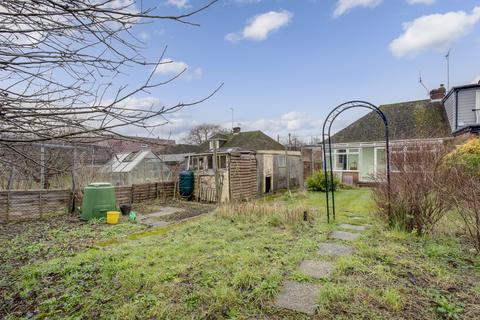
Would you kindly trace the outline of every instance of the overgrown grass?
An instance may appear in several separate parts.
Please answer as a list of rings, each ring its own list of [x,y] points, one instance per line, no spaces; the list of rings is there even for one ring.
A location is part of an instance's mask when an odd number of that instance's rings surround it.
[[[304,319],[303,315],[276,308],[271,303],[286,279],[302,282],[317,282],[322,285],[315,319],[401,319],[410,318],[421,319],[454,318],[472,319],[480,317],[478,302],[480,298],[479,282],[480,262],[477,256],[465,251],[460,242],[453,237],[418,237],[398,231],[385,231],[369,218],[372,207],[369,189],[341,190],[336,194],[337,206],[337,221],[327,226],[324,211],[324,193],[297,193],[275,196],[258,202],[257,206],[275,205],[283,210],[300,208],[292,226],[280,217],[280,223],[272,223],[267,214],[257,219],[253,215],[233,214],[210,214],[176,226],[152,229],[106,243],[99,241],[90,249],[78,251],[70,255],[46,256],[11,272],[10,278],[17,280],[9,285],[8,297],[13,300],[0,313],[8,318],[18,318],[28,315],[39,318],[180,319],[240,319],[259,318],[282,319]],[[297,271],[299,263],[305,259],[329,259],[317,255],[317,246],[338,223],[368,223],[372,225],[354,245],[356,251],[354,256],[336,260],[336,269],[331,279],[315,280]],[[303,209],[315,210],[316,219],[304,223]]]

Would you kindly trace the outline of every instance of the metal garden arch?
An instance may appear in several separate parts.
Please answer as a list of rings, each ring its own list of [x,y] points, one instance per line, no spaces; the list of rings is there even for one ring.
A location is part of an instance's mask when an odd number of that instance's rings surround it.
[[[389,133],[388,121],[384,113],[376,106],[368,102],[362,101],[350,101],[339,105],[332,110],[328,115],[323,125],[322,131],[323,157],[323,167],[325,179],[325,184],[326,188],[325,192],[326,196],[327,218],[328,224],[330,221],[330,199],[329,192],[331,192],[331,205],[333,216],[333,220],[335,220],[335,201],[333,184],[334,178],[332,159],[331,138],[331,128],[333,123],[338,116],[345,111],[354,108],[366,108],[371,110],[380,116],[384,124],[385,128],[386,154],[386,170],[388,194],[388,209],[390,212],[390,156]],[[327,144],[328,142],[329,165],[329,172],[327,169]]]

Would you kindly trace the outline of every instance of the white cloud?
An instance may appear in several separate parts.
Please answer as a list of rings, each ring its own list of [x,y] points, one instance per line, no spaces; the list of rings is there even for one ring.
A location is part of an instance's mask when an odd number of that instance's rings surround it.
[[[143,41],[145,41],[149,39],[150,37],[149,33],[147,32],[140,32],[139,34],[139,38]]]
[[[160,138],[180,140],[183,135],[189,130],[192,125],[192,121],[191,117],[187,112],[181,111],[167,114],[162,117],[157,117],[150,120],[145,124],[150,127],[146,128],[139,126],[130,125],[117,128],[115,131],[121,134],[144,137],[160,137]],[[118,107],[141,110],[159,110],[163,105],[159,98],[151,96],[146,96],[142,97],[131,97],[126,99],[117,105]],[[110,124],[120,123],[115,121]]]
[[[187,63],[180,61],[175,61],[168,58],[164,58],[156,68],[154,73],[166,76],[175,76],[183,72],[182,77],[188,80],[201,79],[203,75],[203,68],[198,68],[192,69]]]
[[[338,17],[357,7],[365,7],[372,8],[377,6],[381,4],[383,0],[338,0],[333,15],[334,17]]]
[[[262,41],[268,38],[271,33],[290,23],[292,19],[293,15],[291,12],[285,10],[281,11],[272,11],[256,16],[252,18],[241,32],[235,33],[230,33],[225,36],[225,39],[232,42],[238,41],[244,39],[255,41]]]
[[[452,42],[468,34],[480,19],[480,6],[474,8],[471,14],[462,11],[450,12],[443,14],[435,14],[423,16],[412,21],[403,24],[404,33],[399,37],[390,43],[390,51],[397,57],[413,56],[424,50],[429,49],[445,50]]]
[[[407,3],[412,4],[424,4],[429,5],[435,3],[436,0],[407,0]]]
[[[189,0],[166,0],[165,4],[177,7],[178,8],[188,8],[192,6],[189,4]]]

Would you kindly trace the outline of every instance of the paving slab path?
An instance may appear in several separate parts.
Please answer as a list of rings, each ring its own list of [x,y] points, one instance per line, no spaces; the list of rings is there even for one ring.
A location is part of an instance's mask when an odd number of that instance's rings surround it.
[[[321,243],[319,246],[317,253],[321,255],[335,257],[339,257],[350,256],[352,255],[354,251],[353,247],[348,245],[336,243],[331,243],[327,242],[325,243]]]
[[[333,231],[329,236],[330,239],[334,239],[346,241],[351,241],[355,240],[360,237],[360,234],[358,233],[354,233],[342,231]]]
[[[340,224],[337,226],[343,229],[359,231],[363,231],[366,230],[367,227],[364,225],[360,225],[344,224]]]
[[[281,291],[275,299],[274,306],[304,313],[308,315],[314,315],[317,303],[317,298],[321,289],[321,285],[312,283],[301,283],[293,281],[285,281]],[[305,260],[301,262],[298,270],[302,273],[316,279],[322,279],[329,278],[335,269],[335,263],[330,261],[309,260]],[[319,245],[317,253],[322,256],[339,257],[351,256],[354,252],[354,248],[348,245],[334,242],[324,242]],[[361,234],[336,230],[331,232],[328,238],[337,240],[350,241],[356,240]],[[339,227],[345,229],[358,231],[362,231],[366,230],[367,226],[346,224],[340,224]]]
[[[299,267],[299,271],[306,275],[310,276],[317,279],[321,279],[330,277],[335,268],[335,264],[331,262],[326,261],[304,260]]]
[[[275,300],[275,306],[295,311],[304,313],[310,315],[314,315],[316,307],[316,300],[321,288],[321,286],[317,284],[305,283],[300,283],[293,281],[285,281],[282,290]]]

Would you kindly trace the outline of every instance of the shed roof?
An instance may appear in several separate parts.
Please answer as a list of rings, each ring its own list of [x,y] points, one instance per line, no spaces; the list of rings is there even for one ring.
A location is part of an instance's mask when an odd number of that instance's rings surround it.
[[[441,102],[433,102],[430,100],[413,101],[393,104],[383,105],[379,107],[384,113],[389,123],[389,134],[391,140],[425,139],[430,138],[442,138],[451,136],[451,132],[444,107]],[[335,134],[331,138],[333,143],[369,142],[385,140],[385,134],[383,122],[376,113],[372,111]]]
[[[257,130],[258,131],[249,131],[236,133],[222,134],[221,137],[217,135],[214,136],[210,139],[221,138],[227,141],[221,146],[221,149],[226,149],[237,148],[247,150],[251,150],[255,151],[260,150],[285,150],[284,146],[261,131]],[[199,152],[209,152],[209,142],[207,141],[200,145],[200,149]]]

